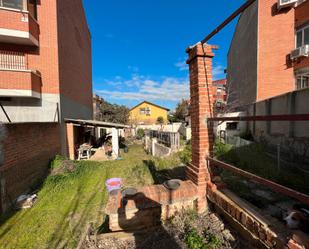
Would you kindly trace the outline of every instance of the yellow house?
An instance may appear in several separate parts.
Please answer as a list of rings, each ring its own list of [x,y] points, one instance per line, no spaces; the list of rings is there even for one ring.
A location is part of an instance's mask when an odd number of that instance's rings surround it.
[[[168,113],[169,109],[149,102],[148,101],[144,101],[132,108],[129,113],[129,119],[131,124],[156,124],[159,117],[162,117],[165,124],[168,122]]]

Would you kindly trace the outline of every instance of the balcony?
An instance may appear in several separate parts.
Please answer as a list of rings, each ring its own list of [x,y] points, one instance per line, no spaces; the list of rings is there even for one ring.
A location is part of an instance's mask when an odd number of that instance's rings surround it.
[[[37,22],[28,11],[21,10],[2,7],[0,6],[0,42],[5,43],[26,45],[35,46],[39,46],[39,25]]]
[[[22,53],[12,52],[0,51],[0,97],[24,97],[41,98],[41,77],[39,73],[35,71],[29,70],[27,64],[27,56]]]

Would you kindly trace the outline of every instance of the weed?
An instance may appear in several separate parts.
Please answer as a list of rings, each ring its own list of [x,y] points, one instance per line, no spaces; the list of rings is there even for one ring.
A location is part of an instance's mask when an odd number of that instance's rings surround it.
[[[185,241],[187,245],[190,249],[207,249],[206,244],[205,245],[204,240],[198,233],[195,229],[190,230],[192,231],[187,232],[189,233],[185,236]]]

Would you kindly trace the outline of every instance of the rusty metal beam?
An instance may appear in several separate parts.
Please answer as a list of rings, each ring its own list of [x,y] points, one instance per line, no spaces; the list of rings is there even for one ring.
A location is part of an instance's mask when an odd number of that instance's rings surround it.
[[[305,194],[299,192],[266,179],[240,169],[234,166],[215,159],[213,158],[208,157],[207,160],[209,160],[212,164],[212,166],[214,166],[225,169],[242,176],[259,183],[270,188],[276,192],[277,192],[295,199],[301,202],[302,203],[309,205],[309,196]]]
[[[235,18],[245,10],[257,0],[248,0],[239,8],[232,14],[222,23],[208,35],[200,42],[203,44],[205,43],[209,40],[221,30],[227,25]]]
[[[309,114],[296,114],[292,115],[276,115],[256,116],[251,116],[233,117],[219,117],[207,118],[207,121],[309,121]]]

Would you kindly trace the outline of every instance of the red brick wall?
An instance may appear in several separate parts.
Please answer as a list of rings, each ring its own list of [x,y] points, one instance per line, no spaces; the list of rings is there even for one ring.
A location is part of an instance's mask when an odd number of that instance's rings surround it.
[[[39,37],[39,47],[31,46],[27,46],[12,44],[0,44],[1,49],[11,51],[23,52],[28,54],[28,69],[35,70],[39,71],[42,76],[42,93],[51,93],[58,94],[60,90],[59,89],[59,72],[58,49],[57,21],[57,1],[53,0],[46,0],[42,1],[38,1],[39,3],[37,7],[38,22],[39,26],[38,29],[40,34]],[[26,23],[28,27],[28,25],[34,26],[34,20],[29,20],[30,23]],[[5,11],[0,11],[1,14]]]
[[[17,123],[15,124],[6,124],[6,137],[3,144],[4,158],[4,162],[0,167],[0,180],[5,179],[5,185],[4,190],[6,194],[5,197],[1,196],[0,200],[4,200],[5,206],[2,202],[2,210],[9,206],[15,198],[29,189],[34,184],[46,176],[48,169],[48,165],[50,161],[55,155],[60,153],[60,125],[56,123]]]
[[[287,57],[295,47],[294,22],[294,9],[292,8],[283,10],[279,12],[277,10],[277,0],[259,0],[258,23],[258,76],[257,97],[257,101],[265,99],[291,91],[295,89],[295,83],[293,69],[292,67],[288,65]]]
[[[35,91],[39,93],[41,92],[41,77],[31,72],[19,71],[18,72],[14,71],[1,71],[1,74],[0,89],[12,89],[27,90],[31,90]]]
[[[299,27],[299,26],[304,24],[309,21],[309,2],[307,1],[306,1],[295,8],[295,27]]]
[[[1,10],[0,13],[0,28],[10,29],[14,30],[25,31],[29,31],[29,24],[28,22],[24,22],[23,23],[22,18],[28,18],[28,14],[26,13],[22,13],[21,11]]]
[[[37,8],[38,22],[39,26],[37,26],[35,21],[29,18],[29,23],[22,23],[20,28],[13,26],[19,24],[22,15],[17,12],[0,11],[0,27],[5,27],[20,30],[29,30],[30,25],[34,33],[39,31],[39,47],[18,45],[14,44],[0,44],[2,50],[22,52],[27,53],[28,63],[28,68],[32,70],[36,70],[40,72],[42,76],[42,93],[61,94],[78,103],[87,107],[92,111],[92,69],[91,46],[91,39],[81,0],[62,0],[60,1],[50,0],[39,1]]]
[[[32,16],[25,12],[9,10],[5,10],[3,8],[0,12],[0,28],[9,29],[20,31],[24,31],[29,32],[32,36],[38,40],[39,38],[39,26],[37,22],[32,18]],[[22,20],[24,19],[28,19],[28,22]]]
[[[58,24],[59,46],[60,87],[61,93],[68,98],[85,106],[92,110],[92,69],[91,46],[91,39],[83,7],[81,0],[75,0],[73,5],[71,0],[62,0],[58,2],[57,14],[58,12]]]

